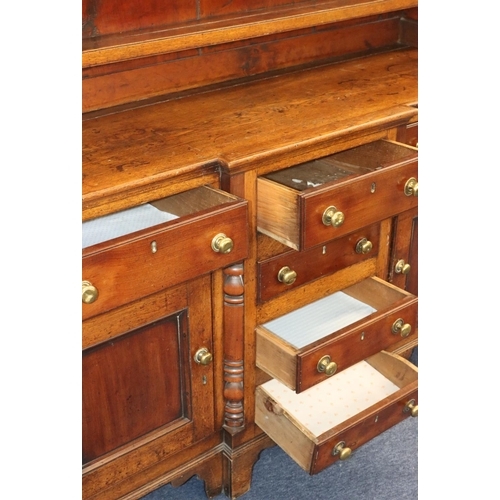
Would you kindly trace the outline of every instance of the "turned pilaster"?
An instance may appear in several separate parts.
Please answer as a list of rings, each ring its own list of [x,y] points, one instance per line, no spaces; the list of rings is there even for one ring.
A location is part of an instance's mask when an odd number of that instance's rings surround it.
[[[244,368],[243,364],[244,344],[244,297],[243,264],[239,263],[224,269],[224,284],[223,288],[224,296],[223,310],[224,328],[224,398],[225,402],[224,413],[224,427],[231,433],[237,432],[244,427],[244,413],[243,400],[244,396],[243,383]]]

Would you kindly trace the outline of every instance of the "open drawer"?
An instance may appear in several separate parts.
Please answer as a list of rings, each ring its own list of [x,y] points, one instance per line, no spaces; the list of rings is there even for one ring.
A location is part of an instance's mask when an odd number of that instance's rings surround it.
[[[257,183],[257,225],[259,231],[296,250],[302,250],[310,248],[415,207],[418,203],[418,150],[413,147],[386,140],[379,140],[320,159],[284,169],[258,178]]]
[[[417,334],[417,297],[376,277],[371,277],[342,290],[261,325],[256,327],[256,366],[298,393],[322,382],[352,365],[398,342],[402,338]]]
[[[83,320],[174,285],[246,258],[248,250],[248,227],[247,202],[227,193],[206,186],[202,186],[148,204],[83,223],[83,255],[82,262],[83,280],[82,284]]]
[[[408,361],[394,354],[382,351],[355,365],[301,394],[295,393],[276,380],[270,381],[256,388],[256,407],[255,422],[275,442],[306,471],[313,475],[338,460],[348,458],[352,451],[379,434],[408,417],[418,415],[418,369]]]

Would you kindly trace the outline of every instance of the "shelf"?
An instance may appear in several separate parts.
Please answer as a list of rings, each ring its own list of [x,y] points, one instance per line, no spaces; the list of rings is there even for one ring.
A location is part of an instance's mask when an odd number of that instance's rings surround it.
[[[186,24],[181,27],[171,27],[163,30],[145,31],[106,36],[83,40],[82,67],[86,68],[146,57],[164,54],[253,38],[329,24],[331,23],[417,7],[418,0],[367,0],[363,2],[356,0],[333,0],[324,3],[312,2],[303,3],[293,8],[284,8],[234,17]]]

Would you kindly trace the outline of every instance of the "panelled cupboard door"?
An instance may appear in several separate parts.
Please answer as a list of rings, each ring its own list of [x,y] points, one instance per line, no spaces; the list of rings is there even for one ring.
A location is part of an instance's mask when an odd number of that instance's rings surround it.
[[[108,478],[113,477],[112,482],[118,482],[128,476],[136,474],[214,433],[213,365],[211,361],[212,345],[212,333],[211,310],[211,276],[206,276],[154,295],[101,317],[84,323],[84,344],[82,364],[83,378],[83,497],[87,498],[110,486]],[[109,338],[100,337],[96,331],[112,332]],[[130,327],[125,331],[117,331],[126,324]]]

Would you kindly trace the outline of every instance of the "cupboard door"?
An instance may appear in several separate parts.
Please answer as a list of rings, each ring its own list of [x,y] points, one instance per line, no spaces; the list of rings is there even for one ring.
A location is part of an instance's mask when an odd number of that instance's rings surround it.
[[[138,487],[147,477],[145,471],[178,453],[187,453],[188,448],[215,433],[215,412],[212,328],[212,317],[206,312],[212,310],[211,274],[155,294],[102,315],[90,319],[83,323],[83,355],[82,364],[83,386],[83,498],[90,498],[104,489],[113,488],[125,479]]]
[[[395,220],[395,225],[390,269],[389,270],[389,281],[400,288],[404,289],[413,294],[418,296],[418,211],[416,207],[399,215]]]
[[[187,415],[189,407],[185,395],[189,393],[189,379],[184,363],[179,354],[186,351],[186,339],[182,336],[187,327],[186,311],[181,311],[147,326],[84,351],[82,363],[83,381],[83,455],[84,463],[92,460],[158,428],[166,426]]]

